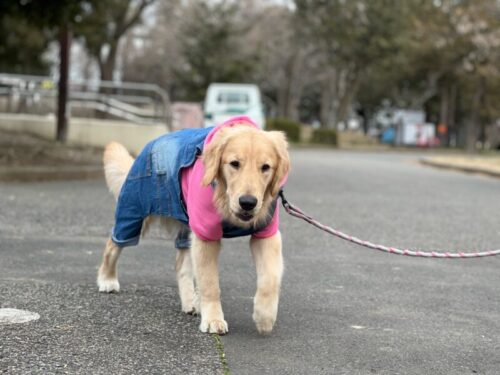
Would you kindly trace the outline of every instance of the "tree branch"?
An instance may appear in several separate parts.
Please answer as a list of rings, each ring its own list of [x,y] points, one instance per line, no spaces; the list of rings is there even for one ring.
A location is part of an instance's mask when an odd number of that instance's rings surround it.
[[[117,28],[115,32],[115,39],[119,39],[122,35],[126,33],[128,29],[134,25],[139,21],[144,9],[152,4],[157,0],[141,0],[141,2],[136,8],[133,12],[129,19],[125,20],[124,24]]]

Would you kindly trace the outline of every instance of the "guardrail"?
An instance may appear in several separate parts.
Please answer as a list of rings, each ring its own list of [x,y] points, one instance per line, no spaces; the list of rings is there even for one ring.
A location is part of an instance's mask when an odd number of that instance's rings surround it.
[[[171,104],[167,92],[157,85],[144,83],[83,80],[70,80],[69,85],[69,94],[68,101],[70,112],[85,111],[88,117],[98,117],[103,115],[117,118],[136,123],[153,124],[163,123],[171,130],[172,116]],[[0,73],[0,112],[45,114],[54,113],[56,109],[57,89],[57,81],[49,77]]]

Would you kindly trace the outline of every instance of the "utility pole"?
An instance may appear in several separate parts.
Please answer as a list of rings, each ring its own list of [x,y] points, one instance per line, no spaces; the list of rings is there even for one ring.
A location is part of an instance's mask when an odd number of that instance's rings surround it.
[[[68,108],[67,104],[69,91],[68,86],[69,61],[72,35],[67,22],[65,22],[60,29],[59,41],[60,47],[60,63],[59,72],[58,95],[57,123],[56,138],[57,141],[65,142],[67,138],[68,126]]]

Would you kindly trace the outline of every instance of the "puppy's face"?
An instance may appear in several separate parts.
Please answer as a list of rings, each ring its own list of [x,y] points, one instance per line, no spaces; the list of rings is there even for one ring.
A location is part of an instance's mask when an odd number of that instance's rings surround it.
[[[280,184],[289,169],[289,160],[286,141],[282,132],[266,132],[244,125],[224,128],[218,131],[211,143],[206,148],[203,155],[205,168],[204,185],[209,185],[214,179],[217,183],[214,194],[214,203],[225,219],[239,226],[246,227],[254,226],[260,221],[264,221],[268,214],[270,204],[279,192]]]

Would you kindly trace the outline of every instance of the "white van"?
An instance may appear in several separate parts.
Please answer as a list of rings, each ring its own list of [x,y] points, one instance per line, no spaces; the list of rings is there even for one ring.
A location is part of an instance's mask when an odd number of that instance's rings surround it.
[[[260,91],[257,85],[251,84],[212,83],[208,86],[204,104],[204,109],[205,127],[219,124],[233,116],[246,115],[250,117],[261,128],[265,128],[265,118]]]

